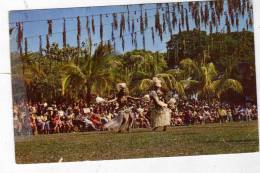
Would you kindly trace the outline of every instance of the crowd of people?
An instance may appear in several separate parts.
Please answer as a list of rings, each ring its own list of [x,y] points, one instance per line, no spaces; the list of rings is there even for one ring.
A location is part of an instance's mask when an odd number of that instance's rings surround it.
[[[95,103],[89,106],[88,107],[84,99],[74,103],[75,104],[55,103],[50,104],[46,102],[40,103],[30,103],[22,101],[13,105],[13,113],[14,129],[16,135],[35,134],[70,133],[68,132],[87,131],[92,131],[107,130],[105,125],[117,117],[120,109],[117,102],[105,102]],[[190,100],[176,99],[176,106],[170,107],[171,113],[170,126],[178,126],[211,123],[225,123],[235,121],[246,121],[257,120],[257,106],[251,103],[240,105],[233,105],[217,102],[210,104],[203,100],[198,100],[192,99]],[[131,110],[132,117],[134,117],[132,128],[151,128],[151,102],[144,99],[134,100],[128,101],[126,107]]]

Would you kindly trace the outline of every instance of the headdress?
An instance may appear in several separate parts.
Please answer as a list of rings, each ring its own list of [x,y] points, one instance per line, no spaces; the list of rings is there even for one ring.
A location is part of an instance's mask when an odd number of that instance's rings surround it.
[[[117,89],[118,91],[122,89],[126,89],[127,87],[126,83],[118,83],[117,85]]]
[[[159,88],[162,87],[162,81],[157,77],[153,77],[153,82],[154,86],[159,87]]]

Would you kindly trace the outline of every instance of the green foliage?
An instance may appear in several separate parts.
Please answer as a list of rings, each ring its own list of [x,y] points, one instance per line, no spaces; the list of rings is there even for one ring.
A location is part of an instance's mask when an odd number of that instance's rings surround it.
[[[167,44],[168,54],[167,59],[167,63],[170,68],[177,67],[178,71],[172,71],[177,79],[186,78],[190,76],[195,80],[204,80],[204,83],[209,84],[211,80],[216,80],[217,78],[226,79],[234,79],[242,85],[243,95],[247,96],[256,101],[256,85],[255,66],[254,43],[254,33],[246,31],[226,33],[216,33],[208,34],[205,32],[201,32],[197,30],[183,32],[179,34],[173,35]],[[206,85],[202,90],[206,93],[213,90],[210,85]],[[202,73],[196,68],[204,65]],[[234,85],[233,89],[239,87],[238,85]],[[211,67],[206,65],[206,64],[212,63]],[[224,94],[224,92],[221,94],[217,94],[218,96]],[[214,66],[215,69],[210,69]],[[229,97],[234,97],[230,95]]]
[[[194,61],[190,59],[183,59],[180,63],[181,67],[184,71],[190,75],[189,79],[185,81],[182,81],[183,86],[198,86],[193,91],[198,93],[200,97],[207,99],[208,101],[212,101],[212,99],[216,98],[220,99],[221,95],[222,94],[230,90],[232,90],[240,94],[243,93],[243,88],[241,83],[237,80],[229,78],[226,78],[229,76],[225,75],[219,75],[219,74],[214,64],[212,63],[203,64],[203,63],[199,64]],[[191,73],[190,69],[194,69]],[[191,80],[192,78],[197,80]]]
[[[173,35],[172,39],[167,43],[168,53],[163,53],[140,50],[135,50],[119,55],[113,54],[113,50],[110,44],[100,44],[92,54],[92,48],[83,42],[80,48],[67,46],[60,49],[57,43],[52,44],[48,51],[43,49],[43,54],[31,52],[21,56],[14,53],[11,54],[14,99],[19,99],[23,94],[31,101],[54,101],[65,100],[69,102],[81,99],[85,99],[90,103],[93,95],[98,95],[102,97],[107,97],[116,92],[116,84],[120,82],[125,82],[130,90],[130,94],[139,96],[147,93],[150,88],[152,83],[151,79],[156,76],[163,81],[163,87],[167,90],[174,90],[182,97],[188,97],[195,94],[210,101],[214,98],[220,99],[224,98],[228,100],[233,98],[233,94],[229,94],[230,91],[242,97],[248,96],[256,100],[256,89],[253,33],[247,31],[226,34],[222,33],[216,33],[207,35],[207,33],[194,30],[195,31],[183,32],[177,35]]]

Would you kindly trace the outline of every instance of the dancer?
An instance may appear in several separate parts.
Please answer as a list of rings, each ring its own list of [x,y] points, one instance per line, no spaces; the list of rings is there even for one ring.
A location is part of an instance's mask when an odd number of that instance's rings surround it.
[[[161,89],[162,86],[161,85],[162,81],[159,78],[155,77],[153,79],[153,85],[149,95],[152,101],[154,106],[151,111],[152,126],[154,131],[160,127],[163,127],[163,131],[166,131],[167,127],[168,126],[170,125],[171,117],[171,111],[168,107],[167,109],[167,104],[162,100],[163,93]]]
[[[127,93],[128,87],[127,89],[126,83],[119,83],[117,86],[118,92],[115,99],[110,100],[108,101],[109,103],[116,102],[118,103],[118,116],[111,120],[111,121],[104,125],[104,127],[108,129],[112,128],[113,129],[117,127],[119,127],[118,132],[120,132],[122,131],[124,126],[127,125],[127,131],[129,131],[133,123],[134,119],[134,117],[132,113],[131,108],[127,107],[129,100],[140,100],[139,98],[135,98],[128,95]]]

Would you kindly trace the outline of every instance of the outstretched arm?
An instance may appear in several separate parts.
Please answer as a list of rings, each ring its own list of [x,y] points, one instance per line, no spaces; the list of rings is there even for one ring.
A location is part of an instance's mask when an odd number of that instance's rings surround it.
[[[117,101],[117,98],[115,98],[111,100],[106,101],[109,103],[111,103]]]
[[[127,96],[127,99],[136,100],[141,100],[141,98],[131,97],[133,96]]]

